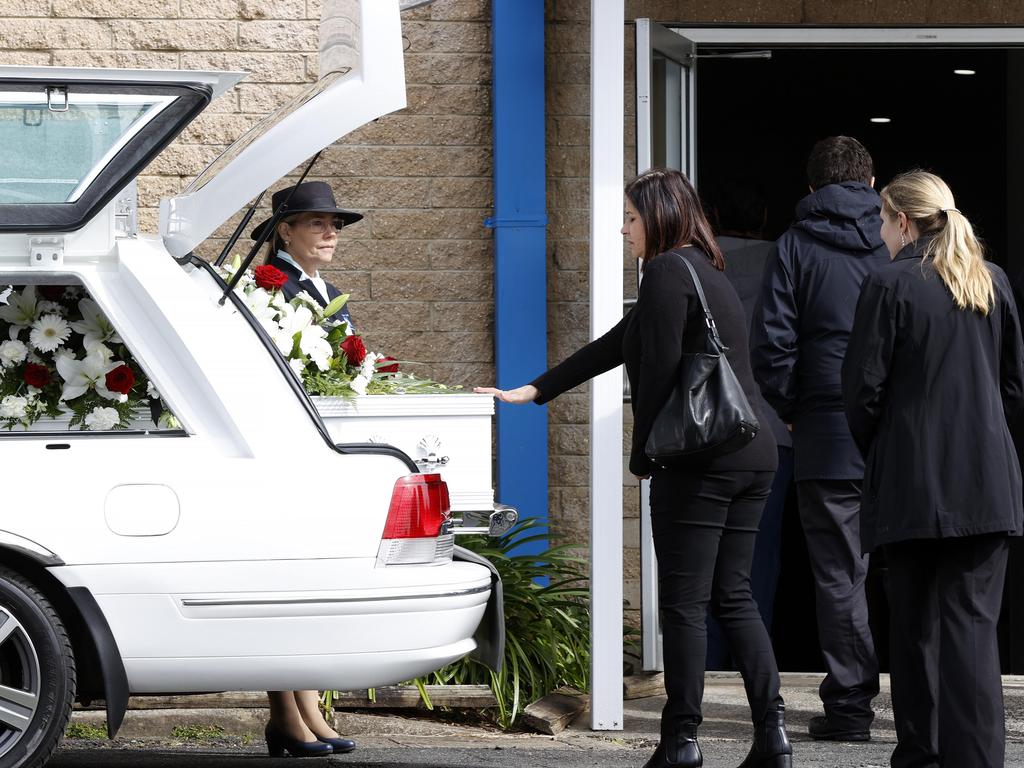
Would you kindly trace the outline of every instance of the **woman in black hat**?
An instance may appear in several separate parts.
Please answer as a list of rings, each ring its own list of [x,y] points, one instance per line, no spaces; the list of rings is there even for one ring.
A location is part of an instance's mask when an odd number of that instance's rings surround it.
[[[275,192],[272,197],[272,208],[274,212],[285,206],[283,215],[267,240],[269,249],[266,263],[279,269],[289,278],[281,290],[286,300],[290,300],[304,290],[323,307],[342,293],[320,276],[319,271],[332,261],[337,244],[337,231],[364,218],[361,214],[338,207],[331,187],[325,182],[316,181],[304,183]],[[251,234],[253,240],[259,240],[273,219],[269,218],[256,227]],[[352,326],[348,307],[343,307],[336,317]]]
[[[339,295],[340,291],[320,277],[319,270],[332,262],[338,239],[337,230],[362,218],[361,214],[339,208],[329,185],[315,180],[277,191],[271,198],[274,213],[284,206],[284,213],[268,239],[269,251],[267,263],[282,271],[289,279],[280,289],[287,301],[304,291],[324,307]],[[281,757],[285,751],[295,757],[324,756],[352,751],[356,746],[354,741],[342,737],[329,727],[319,712],[319,693],[314,690],[297,691],[268,691],[271,718],[264,732],[271,757]],[[253,240],[259,240],[273,219],[269,218],[255,228],[251,235]],[[336,317],[352,325],[346,306]]]

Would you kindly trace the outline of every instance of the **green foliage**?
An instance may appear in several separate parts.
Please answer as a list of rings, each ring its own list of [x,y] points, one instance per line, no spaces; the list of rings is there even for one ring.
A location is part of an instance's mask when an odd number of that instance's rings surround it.
[[[218,725],[187,724],[175,726],[172,730],[172,737],[185,741],[199,742],[219,738],[224,736],[226,732],[222,726]]]
[[[107,728],[105,722],[99,725],[90,723],[73,720],[69,722],[65,731],[65,737],[71,739],[79,739],[102,740],[107,739]]]
[[[541,531],[536,519],[525,519],[499,539],[476,536],[459,538],[459,544],[489,559],[499,571],[503,582],[506,631],[505,657],[501,670],[496,673],[472,659],[465,658],[417,681],[435,684],[489,684],[498,702],[497,725],[507,729],[514,724],[523,707],[562,686],[588,690],[590,669],[588,587],[582,568],[583,560],[565,544],[556,545],[538,554],[511,553],[521,544],[557,538]],[[546,587],[536,582],[542,579],[547,581]]]

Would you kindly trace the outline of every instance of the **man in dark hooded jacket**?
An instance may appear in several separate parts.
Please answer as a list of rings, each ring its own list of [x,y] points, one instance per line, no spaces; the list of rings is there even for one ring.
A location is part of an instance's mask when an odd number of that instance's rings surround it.
[[[841,371],[862,280],[890,260],[880,234],[880,198],[873,188],[873,162],[867,150],[854,138],[839,136],[821,140],[813,147],[806,170],[811,193],[796,205],[796,222],[777,240],[775,257],[769,259],[752,325],[751,352],[754,374],[764,396],[792,431],[798,503],[815,583],[819,639],[828,673],[818,690],[826,715],[812,718],[808,732],[817,739],[868,741],[873,714],[870,703],[879,690],[878,667],[869,626],[864,586],[869,558],[860,554],[859,513],[864,464],[847,425],[841,394]]]

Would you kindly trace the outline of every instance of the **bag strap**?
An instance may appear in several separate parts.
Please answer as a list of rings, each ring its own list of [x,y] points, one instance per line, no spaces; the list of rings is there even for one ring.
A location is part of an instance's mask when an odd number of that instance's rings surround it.
[[[720,349],[724,350],[728,349],[721,340],[713,316],[710,311],[701,283],[694,268],[688,259],[683,256],[678,250],[671,251],[679,257],[688,270],[692,278],[700,302],[705,316],[705,322],[713,341]]]

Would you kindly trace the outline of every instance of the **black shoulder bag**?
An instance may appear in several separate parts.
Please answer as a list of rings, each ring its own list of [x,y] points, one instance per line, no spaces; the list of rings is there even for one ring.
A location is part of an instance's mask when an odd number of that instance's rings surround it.
[[[655,420],[645,446],[645,454],[657,465],[667,466],[684,459],[706,458],[733,452],[748,444],[756,435],[761,426],[725,354],[727,350],[719,335],[696,272],[687,259],[674,251],[689,270],[704,313],[707,330],[705,351],[683,354],[677,382]]]

